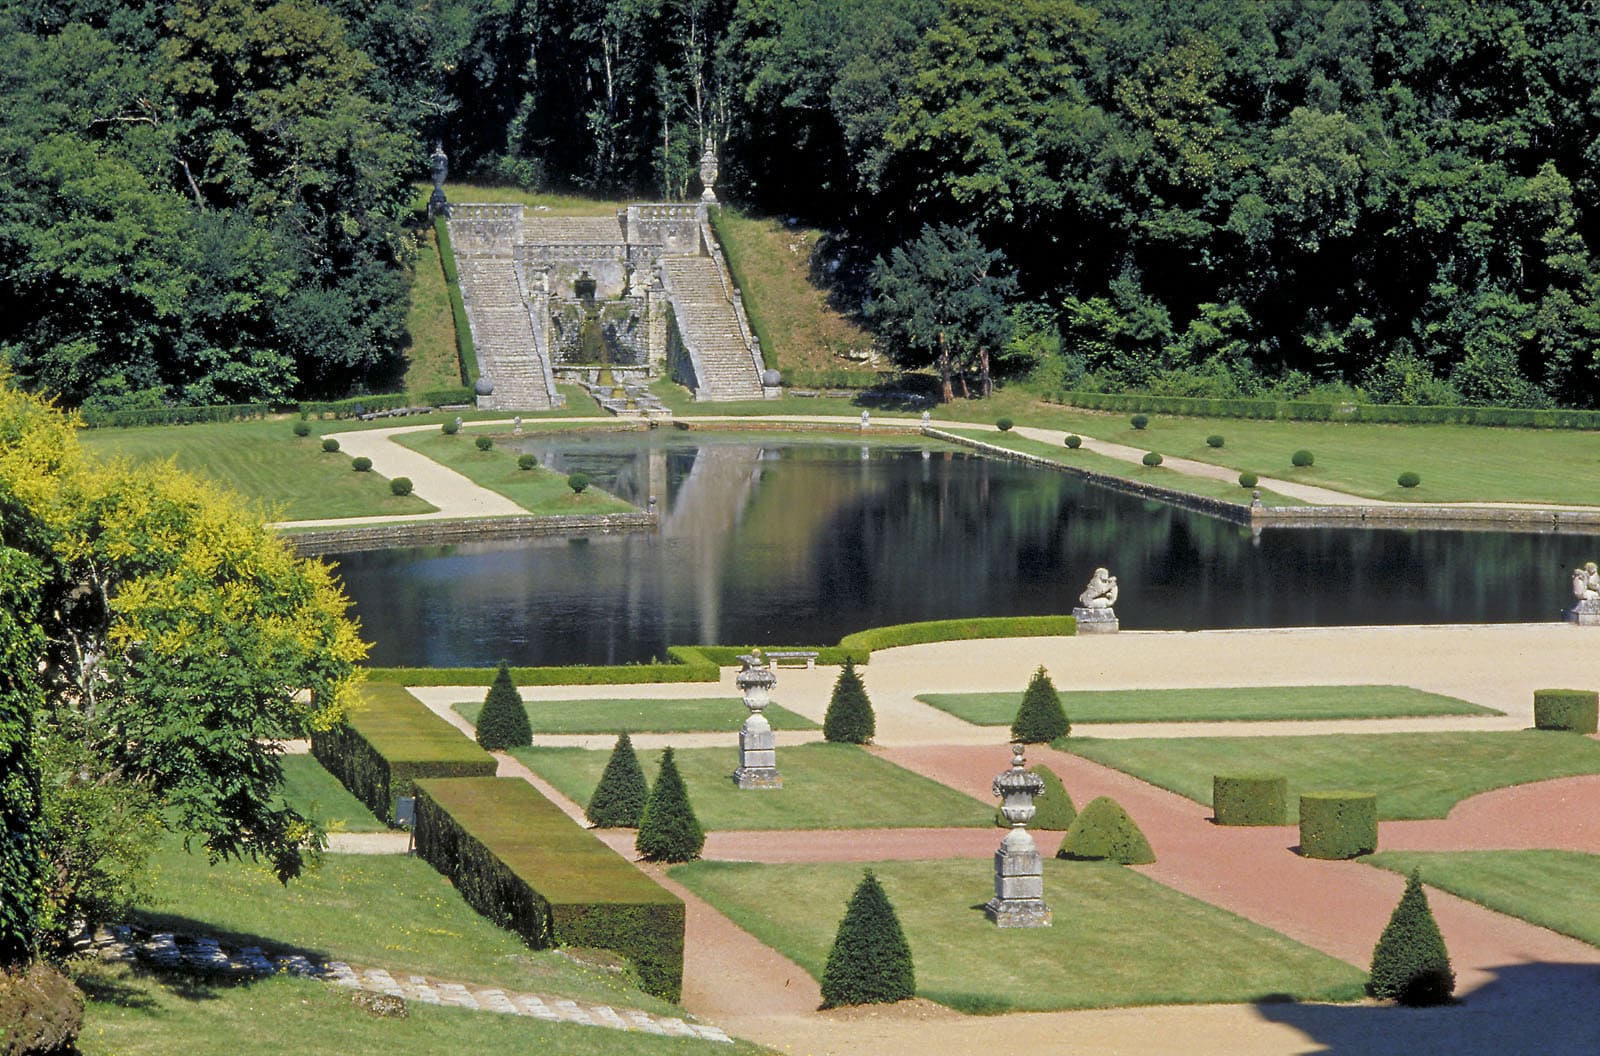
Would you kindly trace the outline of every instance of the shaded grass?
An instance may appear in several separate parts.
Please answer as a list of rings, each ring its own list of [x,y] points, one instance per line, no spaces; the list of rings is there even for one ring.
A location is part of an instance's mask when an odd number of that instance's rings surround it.
[[[316,422],[308,437],[295,437],[290,419],[267,419],[226,423],[85,430],[79,434],[85,448],[102,457],[121,455],[137,462],[174,458],[180,468],[228,487],[275,510],[276,519],[295,520],[376,515],[406,515],[433,512],[437,508],[416,496],[392,496],[387,479],[373,472],[354,473],[347,453],[321,451],[319,435],[348,428],[344,423]]]
[[[1381,852],[1361,860],[1404,875],[1419,868],[1424,882],[1502,913],[1519,918],[1600,947],[1600,855],[1554,850],[1414,852]]]
[[[385,832],[389,828],[351,793],[311,755],[288,755],[281,758],[284,780],[282,799],[306,816],[317,819],[331,832]]]
[[[969,1012],[1037,1011],[1178,1003],[1251,1002],[1286,995],[1301,999],[1350,1000],[1359,997],[1366,977],[1358,969],[1248,921],[1174,891],[1122,866],[1052,860],[1045,861],[1045,898],[1055,909],[1052,928],[998,930],[980,910],[993,891],[987,862],[970,861],[884,862],[872,865],[897,912],[912,950],[918,995]],[[758,938],[820,977],[838,922],[863,867],[853,864],[762,865],[747,863],[700,862],[670,869],[670,874]]]
[[[393,441],[425,456],[461,474],[481,486],[498,493],[532,513],[543,515],[637,512],[635,507],[593,486],[577,495],[567,485],[566,476],[543,468],[523,470],[516,465],[520,452],[498,445],[483,453],[474,446],[474,437],[484,432],[464,430],[450,437],[435,429],[393,436]]]
[[[618,209],[625,208],[627,201],[620,199],[604,199],[550,192],[529,191],[518,187],[453,181],[447,180],[444,185],[445,196],[453,204],[476,203],[515,203],[537,208],[543,206],[533,215],[544,216],[614,216]],[[423,210],[432,191],[432,182],[413,184],[417,192],[413,208]]]
[[[854,418],[858,420],[863,406],[854,394],[844,397],[817,396],[808,398],[788,395],[776,400],[755,400],[719,402],[695,402],[692,394],[680,385],[665,379],[659,379],[650,385],[650,389],[676,416],[688,418],[707,415],[728,416],[791,415],[837,415],[845,419]],[[894,411],[871,408],[871,419],[894,418],[915,420],[920,418],[920,411]],[[840,426],[848,430],[852,423],[843,419]]]
[[[671,1038],[410,1002],[405,1019],[376,1018],[355,1005],[347,991],[318,982],[283,976],[237,985],[199,983],[174,975],[146,974],[121,965],[81,961],[75,967],[74,977],[90,996],[78,1049],[86,1056],[170,1056],[175,1053],[216,1053],[274,1056],[284,1053],[337,1053],[343,1056],[433,1056],[440,1053],[466,1052],[484,1056],[522,1056],[533,1051],[567,1056],[644,1056],[725,1053],[743,1056],[764,1051],[743,1041],[733,1046],[695,1039]]]
[[[460,360],[447,284],[440,259],[436,233],[430,225],[418,229],[418,248],[413,267],[406,325],[407,337],[407,366],[404,382],[406,392],[422,392],[458,386],[462,383]]]
[[[727,697],[714,698],[672,699],[641,698],[546,701],[525,701],[524,706],[535,734],[658,733],[736,730],[748,712],[738,700]],[[774,703],[763,712],[775,730],[820,730],[820,725]],[[454,709],[474,725],[483,706],[482,700],[452,704]]]
[[[730,747],[675,750],[674,755],[697,817],[706,830],[992,826],[993,807],[879,758],[856,746],[821,743],[779,748],[776,762],[784,783],[782,790],[739,790],[730,778],[738,763],[736,736],[729,730]],[[512,754],[579,805],[588,803],[610,753],[571,748],[532,748],[514,749]],[[648,780],[653,782],[660,768],[660,750],[637,750]]]
[[[1074,691],[1059,694],[1070,720],[1075,723],[1312,720],[1453,715],[1499,715],[1504,713],[1455,698],[1400,686],[1295,686],[1143,690]],[[994,693],[920,693],[915,699],[977,725],[1010,725],[1020,705],[1023,691]]]
[[[1297,821],[1299,793],[1341,789],[1376,792],[1380,819],[1444,818],[1457,802],[1488,790],[1552,778],[1600,773],[1600,742],[1563,732],[1524,730],[1520,731],[1356,734],[1279,737],[1222,737],[1114,740],[1075,737],[1056,742],[1061,748],[1128,773],[1209,806],[1214,774],[1236,772],[1267,772],[1285,775],[1289,786],[1289,822]]]

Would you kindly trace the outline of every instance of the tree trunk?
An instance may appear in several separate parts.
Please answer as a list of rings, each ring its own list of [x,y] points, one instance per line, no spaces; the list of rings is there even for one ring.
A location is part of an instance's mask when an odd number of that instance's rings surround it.
[[[981,394],[984,399],[992,398],[992,383],[989,356],[986,348],[980,346],[979,351],[981,386]]]
[[[937,363],[942,385],[942,399],[945,404],[952,403],[954,397],[951,379],[951,372],[949,356],[942,329],[938,335],[938,346]]]

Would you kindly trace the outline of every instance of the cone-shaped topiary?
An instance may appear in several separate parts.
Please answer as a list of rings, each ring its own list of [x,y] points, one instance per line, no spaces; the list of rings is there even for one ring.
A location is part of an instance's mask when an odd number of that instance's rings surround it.
[[[1374,949],[1368,991],[1375,997],[1396,999],[1400,1004],[1419,1006],[1442,1004],[1452,999],[1455,979],[1447,950],[1421,885],[1419,871],[1413,870],[1407,881],[1404,893]]]
[[[1099,797],[1089,803],[1068,828],[1057,857],[1070,859],[1107,860],[1123,864],[1148,864],[1156,861],[1153,851],[1142,832],[1122,807],[1108,797]]]
[[[871,871],[867,871],[854,893],[839,926],[821,978],[822,1008],[901,1001],[915,996],[915,980],[911,951],[895,912],[881,885]]]
[[[629,734],[625,731],[619,735],[613,751],[586,808],[586,817],[595,827],[638,827],[649,794],[646,780],[631,743]]]
[[[649,861],[682,862],[697,858],[704,843],[704,833],[694,813],[685,787],[674,760],[672,748],[668,747],[663,754],[657,778],[649,793],[639,825],[635,846],[640,857]]]
[[[1070,725],[1059,696],[1045,668],[1041,665],[1034,674],[1026,690],[1011,729],[1011,740],[1024,743],[1046,743],[1070,734]]]
[[[852,658],[847,656],[832,692],[824,722],[824,738],[830,742],[864,744],[871,741],[875,733],[875,717],[861,678],[855,670]]]
[[[1039,776],[1044,783],[1044,791],[1035,800],[1036,814],[1026,825],[1031,830],[1066,831],[1078,815],[1072,800],[1059,779],[1049,768],[1042,765],[1036,765],[1029,768],[1029,772]],[[1009,823],[997,808],[994,820],[997,826],[1009,827]]]
[[[490,751],[530,745],[532,740],[531,728],[525,708],[509,672],[506,662],[502,661],[487,695],[476,725],[476,738],[480,746]]]

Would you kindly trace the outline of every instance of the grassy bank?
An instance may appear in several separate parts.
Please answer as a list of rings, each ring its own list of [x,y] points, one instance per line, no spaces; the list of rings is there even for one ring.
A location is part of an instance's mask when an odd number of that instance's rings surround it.
[[[738,699],[724,696],[719,698],[665,699],[596,699],[553,701],[526,701],[524,705],[534,734],[672,733],[706,731],[729,731],[736,729],[748,713]],[[763,713],[775,730],[817,730],[819,724],[773,703]],[[481,700],[453,704],[455,710],[475,725],[483,706]]]
[[[417,452],[520,505],[531,513],[543,515],[624,513],[637,511],[632,505],[594,487],[575,494],[567,484],[567,476],[542,468],[523,470],[518,465],[519,452],[499,444],[486,451],[479,451],[473,442],[476,435],[486,435],[485,430],[465,430],[452,436],[436,430],[427,430],[393,436],[393,442]],[[494,435],[506,435],[498,425]]]

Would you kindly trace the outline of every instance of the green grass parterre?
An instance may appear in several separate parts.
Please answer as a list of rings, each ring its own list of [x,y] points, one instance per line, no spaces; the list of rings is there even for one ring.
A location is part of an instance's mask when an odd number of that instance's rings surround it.
[[[455,436],[446,436],[434,428],[394,435],[393,441],[459,473],[481,486],[500,494],[532,513],[545,515],[637,512],[635,507],[596,488],[577,495],[568,487],[565,476],[543,468],[523,471],[517,464],[518,451],[501,444],[486,452],[477,450],[472,439],[480,430],[467,429]],[[509,430],[503,424],[487,427],[495,435],[509,440]]]
[[[1425,852],[1380,851],[1361,860],[1403,875],[1420,868],[1424,883],[1493,909],[1600,947],[1600,855],[1558,850],[1517,850]]]
[[[534,734],[665,733],[736,730],[748,712],[737,697],[668,699],[635,698],[546,701],[524,701]],[[763,712],[775,730],[813,730],[821,728],[817,723],[774,703]],[[453,709],[475,725],[483,706],[483,701],[467,701],[452,705]]]

